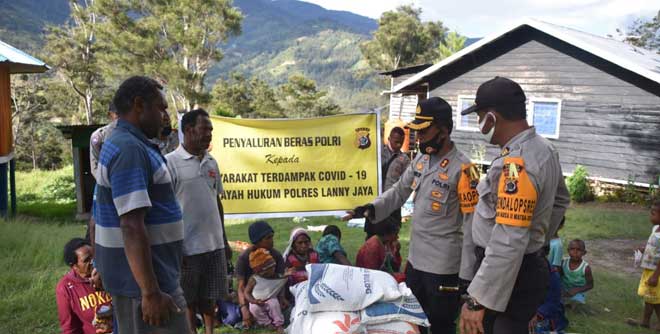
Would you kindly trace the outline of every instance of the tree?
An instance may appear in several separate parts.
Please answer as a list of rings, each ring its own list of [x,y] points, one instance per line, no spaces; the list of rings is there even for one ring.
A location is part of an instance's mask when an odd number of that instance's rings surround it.
[[[444,59],[461,50],[464,46],[467,39],[466,37],[462,36],[455,32],[450,32],[446,37],[444,41],[440,44],[439,49],[439,56],[438,60]]]
[[[248,79],[244,75],[237,73],[232,73],[230,80],[218,80],[215,85],[211,94],[212,98],[211,109],[215,114],[226,116],[234,116],[239,115],[245,118],[274,118],[285,117],[282,107],[278,103],[276,95],[273,89],[265,82],[257,78]]]
[[[97,19],[97,14],[94,7],[94,0],[69,0],[71,12],[69,21],[60,27],[49,27],[45,47],[48,63],[54,65],[56,74],[79,96],[87,124],[93,124],[95,99],[108,91],[100,68],[97,55],[98,51],[98,44],[96,39]]]
[[[65,102],[70,104],[79,98],[72,94],[69,88],[44,75],[20,75],[12,78],[11,98],[12,110],[12,122],[16,156],[19,168],[23,169],[29,166],[33,169],[42,168],[59,168],[63,160],[62,154],[68,142],[64,141],[60,132],[52,126],[52,120],[64,116],[58,112],[59,108],[55,107],[52,101]]]
[[[95,0],[97,9],[103,16],[99,31],[105,47],[103,57],[105,73],[119,80],[131,74],[139,73],[153,77],[166,84],[171,107],[176,110],[187,109],[207,101],[208,95],[204,88],[204,81],[210,67],[224,57],[219,47],[231,36],[239,35],[242,16],[239,10],[232,6],[232,0]]]
[[[327,98],[327,92],[318,90],[315,81],[307,78],[302,75],[296,74],[289,77],[288,82],[279,87],[280,102],[284,109],[287,116],[291,118],[297,118],[321,116],[326,116],[340,113],[340,107]]]
[[[360,47],[363,56],[374,70],[392,70],[402,67],[431,62],[438,57],[438,47],[443,42],[446,30],[441,22],[431,22],[421,23],[420,16],[422,12],[421,8],[416,8],[409,5],[400,7],[395,11],[390,11],[383,13],[379,20],[379,26],[373,35],[373,39],[363,43]]]
[[[656,16],[650,20],[636,19],[633,23],[627,30],[626,34],[624,37],[624,41],[628,43],[639,47],[643,47],[650,50],[653,50],[660,54],[660,9]]]

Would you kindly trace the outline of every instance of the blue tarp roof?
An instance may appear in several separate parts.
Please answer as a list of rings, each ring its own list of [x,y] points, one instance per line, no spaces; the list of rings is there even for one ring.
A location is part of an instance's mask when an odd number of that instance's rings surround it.
[[[44,62],[0,40],[0,65],[7,64],[10,66],[10,73],[39,73],[47,71],[49,68]]]

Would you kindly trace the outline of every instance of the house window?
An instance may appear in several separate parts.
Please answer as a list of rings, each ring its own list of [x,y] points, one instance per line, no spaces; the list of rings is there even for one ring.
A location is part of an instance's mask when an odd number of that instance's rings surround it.
[[[475,96],[461,96],[459,95],[457,100],[456,121],[456,129],[460,130],[478,132],[479,130],[478,121],[478,117],[476,113],[472,113],[467,115],[461,115],[461,112],[474,104]]]
[[[528,121],[535,126],[537,133],[547,138],[557,139],[559,136],[561,109],[561,100],[556,99],[534,98],[530,98],[529,102],[530,104],[528,110]]]

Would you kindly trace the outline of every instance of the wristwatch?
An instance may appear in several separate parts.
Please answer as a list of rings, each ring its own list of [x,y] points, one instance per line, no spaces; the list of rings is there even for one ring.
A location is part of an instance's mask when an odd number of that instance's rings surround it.
[[[468,310],[473,311],[479,311],[485,309],[485,307],[477,302],[472,296],[468,296],[465,302],[468,309]]]

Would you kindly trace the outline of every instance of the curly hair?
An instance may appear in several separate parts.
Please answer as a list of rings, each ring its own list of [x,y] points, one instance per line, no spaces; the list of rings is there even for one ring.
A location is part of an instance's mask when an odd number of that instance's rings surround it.
[[[64,263],[70,267],[74,265],[78,262],[78,258],[76,252],[80,248],[84,246],[92,246],[87,240],[80,238],[73,238],[65,244],[63,253]]]

